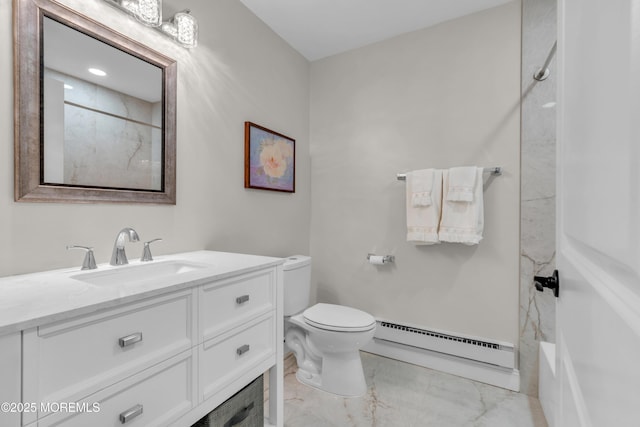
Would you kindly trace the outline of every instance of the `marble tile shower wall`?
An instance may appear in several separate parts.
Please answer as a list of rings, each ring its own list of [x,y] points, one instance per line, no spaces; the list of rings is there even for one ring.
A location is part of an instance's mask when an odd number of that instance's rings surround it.
[[[160,177],[161,156],[154,147],[161,147],[161,134],[159,127],[161,116],[158,103],[149,102],[67,75],[48,69],[47,76],[64,82],[73,89],[65,89],[64,123],[64,183],[126,188],[153,189],[159,190],[161,186],[160,180],[153,177]],[[88,142],[86,135],[95,135]],[[97,167],[98,162],[109,167]],[[129,120],[119,118],[128,116]]]
[[[549,276],[555,268],[555,178],[556,110],[553,103],[556,99],[556,58],[550,64],[550,75],[546,81],[538,82],[531,77],[543,65],[557,36],[556,12],[557,0],[523,0],[522,41],[522,67],[521,206],[520,353],[521,392],[533,396],[538,396],[538,341],[555,341],[555,298],[548,289],[544,294],[537,292],[533,284],[533,275]]]

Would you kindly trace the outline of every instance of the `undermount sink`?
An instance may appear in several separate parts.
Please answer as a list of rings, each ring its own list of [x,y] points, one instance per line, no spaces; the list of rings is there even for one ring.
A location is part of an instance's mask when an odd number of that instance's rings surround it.
[[[96,285],[102,285],[121,284],[129,282],[137,282],[165,278],[172,275],[178,275],[210,267],[210,265],[178,260],[172,260],[170,261],[163,261],[151,262],[147,264],[129,265],[113,268],[108,270],[77,274],[70,277],[73,279]]]

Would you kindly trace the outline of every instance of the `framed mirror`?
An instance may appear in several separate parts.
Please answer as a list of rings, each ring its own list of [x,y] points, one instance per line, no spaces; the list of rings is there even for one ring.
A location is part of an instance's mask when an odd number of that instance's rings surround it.
[[[176,106],[176,62],[157,52],[51,0],[14,0],[14,70],[15,200],[20,202],[137,203],[175,204]]]

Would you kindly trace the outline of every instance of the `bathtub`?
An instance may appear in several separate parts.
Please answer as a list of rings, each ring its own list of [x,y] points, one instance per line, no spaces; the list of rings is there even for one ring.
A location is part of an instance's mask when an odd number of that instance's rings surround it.
[[[539,342],[539,377],[538,381],[539,391],[539,399],[549,427],[555,427],[555,422],[554,403],[557,401],[555,396],[556,390],[555,380],[556,376],[555,367],[555,344],[547,342]]]

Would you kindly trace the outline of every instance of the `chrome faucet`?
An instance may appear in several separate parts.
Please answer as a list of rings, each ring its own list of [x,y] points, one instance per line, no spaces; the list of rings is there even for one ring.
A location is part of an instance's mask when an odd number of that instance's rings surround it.
[[[119,232],[117,236],[115,241],[111,259],[110,264],[112,266],[129,264],[125,252],[125,237],[130,241],[135,242],[139,241],[139,237],[136,231],[130,227],[126,227]]]
[[[143,252],[143,253],[140,259],[141,262],[144,262],[153,261],[153,258],[150,249],[149,245],[154,242],[158,241],[162,241],[162,238],[157,238],[144,243]]]
[[[68,245],[66,248],[67,250],[72,249],[82,249],[86,251],[86,252],[81,269],[82,270],[96,269],[97,267],[93,251],[93,248],[84,246],[76,245]]]

